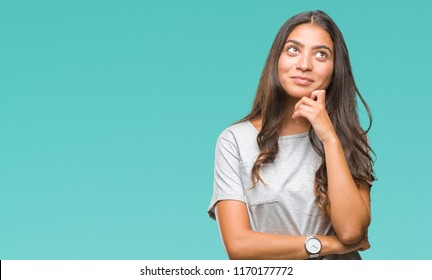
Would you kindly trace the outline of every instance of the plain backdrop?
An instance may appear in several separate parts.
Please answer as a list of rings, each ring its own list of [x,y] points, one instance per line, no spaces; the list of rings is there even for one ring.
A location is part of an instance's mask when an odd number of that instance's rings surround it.
[[[0,259],[226,259],[216,224],[206,213],[213,187],[214,143],[222,130],[248,113],[268,51],[279,28],[288,18],[302,11],[321,9],[328,13],[340,27],[347,43],[357,84],[372,110],[374,119],[369,138],[377,156],[375,167],[378,180],[372,188],[372,222],[369,234],[372,248],[361,255],[366,259],[429,259],[432,243],[424,241],[432,231],[431,180],[431,115],[432,93],[430,89],[431,45],[431,1],[253,1],[249,1],[63,0],[0,0]],[[362,124],[369,125],[364,110],[360,107]]]

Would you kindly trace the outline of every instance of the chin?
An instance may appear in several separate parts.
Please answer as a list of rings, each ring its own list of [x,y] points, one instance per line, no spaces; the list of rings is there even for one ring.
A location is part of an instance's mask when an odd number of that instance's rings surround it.
[[[288,96],[291,97],[299,99],[303,97],[310,97],[314,89],[310,88],[306,88],[302,89],[296,89],[288,91],[286,89],[285,91]]]

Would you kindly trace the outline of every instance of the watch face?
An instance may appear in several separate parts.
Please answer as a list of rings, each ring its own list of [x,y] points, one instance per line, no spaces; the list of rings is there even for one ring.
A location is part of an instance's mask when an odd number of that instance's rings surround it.
[[[312,238],[308,240],[305,245],[307,250],[310,254],[315,254],[319,253],[321,249],[321,245],[320,241],[316,238]]]

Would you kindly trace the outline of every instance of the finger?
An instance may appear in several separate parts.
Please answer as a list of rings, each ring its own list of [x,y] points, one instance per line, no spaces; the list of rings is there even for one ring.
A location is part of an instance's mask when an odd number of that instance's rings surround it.
[[[323,105],[325,105],[325,97],[326,91],[324,90],[314,90],[311,95],[311,99],[314,100],[315,100],[319,103]]]
[[[298,117],[304,117],[308,119],[315,111],[315,110],[313,107],[306,104],[300,104],[297,109],[298,110],[295,110],[293,115],[292,118],[294,119]],[[313,100],[312,102],[314,102]]]
[[[299,106],[304,105],[314,106],[316,102],[317,101],[315,101],[308,97],[302,97],[296,104],[294,108],[294,110],[298,110]]]
[[[368,250],[370,248],[370,244],[365,244],[367,245],[364,245],[357,249],[357,250],[362,251]]]

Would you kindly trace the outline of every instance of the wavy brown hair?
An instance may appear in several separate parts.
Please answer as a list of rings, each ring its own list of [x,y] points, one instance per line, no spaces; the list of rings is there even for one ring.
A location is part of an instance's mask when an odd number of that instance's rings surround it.
[[[280,129],[284,118],[286,99],[286,94],[279,82],[278,75],[278,61],[283,49],[286,39],[296,26],[307,23],[316,24],[328,32],[334,44],[334,71],[329,85],[326,91],[326,109],[342,145],[350,171],[354,180],[357,185],[364,181],[370,186],[375,179],[373,168],[373,161],[369,153],[374,153],[369,145],[366,134],[372,125],[372,117],[368,106],[356,86],[352,72],[348,51],[342,34],[333,20],[325,13],[321,11],[312,11],[299,14],[291,18],[283,24],[276,36],[263,69],[252,108],[250,113],[239,122],[258,118],[262,118],[262,126],[257,138],[257,142],[260,152],[252,168],[252,181],[254,186],[260,181],[264,182],[259,173],[260,169],[263,165],[274,161],[279,149],[278,142]],[[309,133],[309,138],[314,149],[321,158],[321,164],[315,174],[315,201],[324,216],[329,216],[328,182],[324,151],[324,147],[311,126]],[[369,117],[369,126],[367,130],[363,130],[360,125],[358,116],[356,96],[358,96],[365,107]]]

